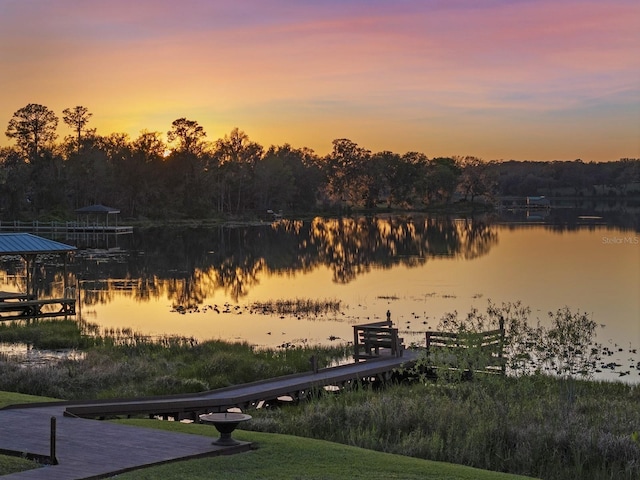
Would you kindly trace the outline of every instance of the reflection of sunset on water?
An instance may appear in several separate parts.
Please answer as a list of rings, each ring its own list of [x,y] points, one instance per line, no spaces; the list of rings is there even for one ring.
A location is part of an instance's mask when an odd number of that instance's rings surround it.
[[[80,316],[107,329],[128,328],[147,335],[179,335],[201,339],[242,340],[262,347],[286,344],[328,344],[351,341],[353,324],[382,319],[389,309],[407,344],[424,342],[424,331],[436,328],[443,314],[455,311],[463,317],[474,307],[484,313],[489,301],[499,304],[520,301],[531,308],[530,324],[549,322],[548,313],[567,306],[573,310],[587,313],[606,328],[598,330],[599,341],[608,345],[640,345],[639,306],[640,245],[603,243],[603,238],[627,238],[630,232],[602,226],[559,231],[543,225],[500,225],[468,220],[405,219],[391,218],[354,218],[279,223],[254,227],[174,232],[170,235],[190,244],[169,250],[157,235],[140,235],[145,254],[109,260],[78,256],[73,268],[81,290]],[[297,299],[340,301],[340,313],[323,313],[318,316],[265,314],[252,311],[252,304]],[[47,266],[48,277],[59,283],[60,273]]]

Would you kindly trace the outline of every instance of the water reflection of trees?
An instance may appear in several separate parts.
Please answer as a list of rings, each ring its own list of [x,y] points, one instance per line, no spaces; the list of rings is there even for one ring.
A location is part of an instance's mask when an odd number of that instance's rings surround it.
[[[458,257],[469,258],[486,252],[497,240],[495,232],[483,222],[470,220],[452,221],[447,219],[427,218],[414,219],[362,217],[362,218],[345,218],[332,220],[316,219],[310,225],[309,241],[316,246],[317,262],[332,268],[334,281],[347,284],[359,275],[368,271],[372,268],[390,268],[397,265],[412,267],[423,264],[431,257]]]
[[[429,217],[391,217],[317,218],[311,221],[284,221],[254,226],[207,228],[153,228],[136,231],[127,254],[103,255],[79,252],[71,268],[81,287],[82,303],[86,305],[108,303],[118,296],[125,295],[141,302],[167,297],[176,305],[198,305],[219,290],[236,301],[244,296],[267,275],[293,275],[309,271],[321,266],[331,269],[334,282],[348,283],[372,269],[388,269],[398,265],[413,267],[421,265],[433,257],[472,258],[483,255],[497,242],[497,231],[486,222],[476,219],[453,220]]]

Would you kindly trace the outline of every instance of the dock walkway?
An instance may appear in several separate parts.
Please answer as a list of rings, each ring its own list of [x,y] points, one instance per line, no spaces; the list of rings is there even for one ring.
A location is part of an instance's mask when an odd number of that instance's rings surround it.
[[[353,363],[297,374],[290,375],[193,394],[163,396],[142,398],[70,403],[65,410],[66,415],[88,418],[106,418],[116,416],[137,416],[141,415],[171,417],[176,420],[187,419],[196,420],[200,414],[225,411],[235,407],[242,409],[258,408],[264,404],[273,402],[282,397],[290,397],[293,401],[306,399],[315,392],[326,387],[335,387],[339,389],[358,382],[368,383],[373,380],[385,380],[391,378],[396,370],[406,363],[410,363],[418,357],[419,353],[415,351],[406,351],[404,357],[381,356],[377,359],[364,362]]]
[[[50,417],[55,417],[57,422],[56,451],[57,464],[5,476],[2,480],[78,480],[104,477],[133,469],[176,460],[231,453],[248,449],[251,445],[244,443],[237,447],[221,447],[212,445],[212,438],[116,424],[93,419],[125,415],[150,415],[171,416],[175,419],[192,418],[201,413],[226,411],[230,407],[254,407],[284,395],[294,398],[306,397],[310,391],[329,386],[343,387],[353,382],[390,377],[397,368],[416,359],[419,353],[406,350],[404,358],[384,357],[375,360],[349,364],[194,394],[107,401],[61,402],[53,404],[14,405],[0,410],[0,449],[46,456],[50,453]]]
[[[53,221],[49,222],[36,221],[28,222],[16,221],[4,222],[0,221],[0,231],[21,232],[25,232],[39,234],[43,233],[56,234],[89,234],[105,234],[120,235],[133,233],[133,227],[128,225],[124,226],[112,225],[101,223],[77,222],[57,222]]]

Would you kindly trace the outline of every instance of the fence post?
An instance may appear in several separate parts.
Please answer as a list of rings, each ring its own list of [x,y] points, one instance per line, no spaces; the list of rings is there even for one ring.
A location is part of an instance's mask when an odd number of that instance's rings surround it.
[[[50,446],[50,458],[49,460],[51,465],[57,465],[58,463],[56,456],[56,417],[52,415],[51,420]]]
[[[357,362],[358,364],[360,355],[359,352],[360,349],[359,342],[358,326],[353,325],[354,337],[354,343],[353,341],[354,349],[354,360],[356,364]]]
[[[502,375],[506,375],[506,362],[504,357],[505,337],[506,332],[505,331],[505,325],[504,318],[501,317],[499,321],[500,337],[500,342],[499,359],[501,366]]]

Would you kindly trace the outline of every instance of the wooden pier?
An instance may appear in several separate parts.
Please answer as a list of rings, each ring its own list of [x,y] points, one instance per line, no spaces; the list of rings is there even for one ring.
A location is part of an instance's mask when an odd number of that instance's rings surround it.
[[[248,451],[252,445],[244,441],[230,447],[212,444],[210,438],[194,435],[178,434],[96,421],[118,417],[146,416],[156,418],[199,421],[202,414],[224,412],[236,407],[245,410],[265,407],[285,401],[303,401],[326,391],[339,391],[359,384],[391,380],[401,368],[413,364],[420,354],[416,351],[408,350],[403,358],[382,353],[374,359],[321,369],[317,369],[313,360],[309,372],[284,376],[195,394],[160,396],[143,398],[39,403],[8,406],[0,409],[0,420],[3,430],[0,440],[0,452],[44,460],[49,466],[10,475],[6,478],[37,480],[75,480],[104,477],[146,466],[175,460]]]
[[[66,234],[105,234],[116,235],[129,234],[133,233],[133,226],[127,226],[109,225],[104,223],[80,222],[75,221],[65,222],[43,222],[38,220],[30,222],[15,221],[7,222],[0,222],[0,231],[23,232],[38,234],[42,233],[63,235]]]
[[[326,391],[339,391],[356,385],[390,381],[405,367],[413,365],[421,353],[415,350],[405,351],[397,330],[391,326],[390,313],[387,313],[388,321],[380,323],[354,326],[354,334],[356,341],[354,348],[354,362],[318,370],[314,357],[310,359],[311,372],[295,374],[213,390],[201,393],[99,401],[72,402],[67,405],[64,411],[65,415],[87,418],[108,418],[116,416],[131,416],[170,417],[176,420],[190,419],[196,422],[201,414],[224,412],[232,408],[243,410],[254,408],[260,408],[279,403],[304,401]],[[364,334],[367,342],[365,348],[370,352],[364,356],[357,339]],[[382,334],[382,330],[392,336]]]
[[[0,222],[0,232],[14,232],[18,233],[23,232],[60,240],[71,243],[78,247],[87,248],[109,248],[118,246],[118,240],[120,237],[133,234],[133,226],[128,226],[110,225],[106,223],[96,222],[84,222],[80,221],[72,222],[43,222],[39,221],[27,222],[14,221],[10,222]]]
[[[12,295],[11,292],[0,292],[0,321],[14,320],[36,318],[41,318],[67,316],[71,316],[76,314],[76,298],[55,298],[39,299],[32,295],[17,293]]]
[[[402,367],[411,365],[419,356],[419,352],[408,350],[403,358],[392,356],[382,356],[376,359],[279,377],[195,394],[162,396],[142,398],[76,402],[67,402],[64,415],[86,418],[108,418],[120,416],[133,416],[170,417],[176,420],[188,419],[196,421],[201,414],[227,411],[231,408],[238,408],[244,411],[253,408],[260,408],[284,402],[299,401],[306,400],[324,391],[338,391],[362,383],[382,382],[391,380]]]

